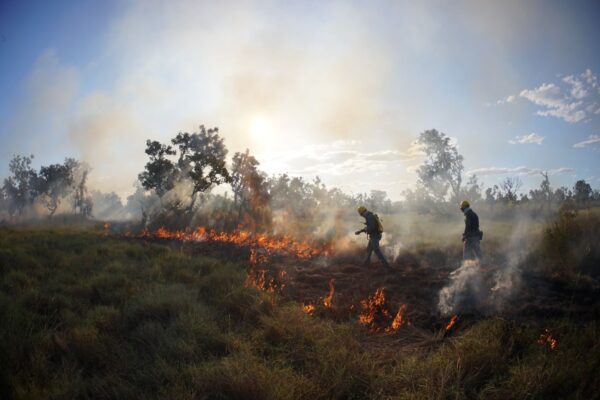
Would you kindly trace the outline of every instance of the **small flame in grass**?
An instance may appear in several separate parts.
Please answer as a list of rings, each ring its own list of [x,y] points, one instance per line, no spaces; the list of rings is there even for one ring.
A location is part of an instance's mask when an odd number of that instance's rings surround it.
[[[330,308],[332,303],[332,299],[335,291],[334,284],[335,279],[331,279],[329,282],[329,293],[327,297],[323,300],[323,305],[324,303],[325,307]]]
[[[250,264],[257,265],[263,264],[267,262],[268,260],[266,255],[259,252],[256,248],[252,248],[251,250],[250,248],[250,253],[249,260]]]
[[[405,318],[406,310],[407,307],[406,304],[401,304],[397,313],[393,321],[392,322],[391,326],[386,329],[388,332],[397,330],[401,327],[406,324],[410,325],[410,321],[409,321]]]
[[[454,327],[458,320],[458,316],[457,315],[453,315],[448,323],[445,328],[445,332],[448,332]]]
[[[549,329],[547,327],[542,333],[537,341],[538,344],[543,345],[548,345],[551,350],[555,350],[557,346],[557,341],[552,335]]]
[[[265,290],[266,278],[266,271],[264,268],[259,270],[253,270],[249,271],[245,284],[246,287],[254,287],[258,289]]]
[[[277,279],[274,277],[267,277],[267,269],[259,269],[255,270],[249,270],[248,273],[245,284],[246,287],[253,287],[270,293],[274,293],[278,291],[282,291],[285,286],[284,279],[286,275],[286,271],[280,271],[277,275]]]
[[[384,288],[378,288],[374,294],[366,299],[361,301],[360,303],[363,310],[359,317],[359,323],[367,326],[373,331],[381,331],[392,332],[397,330],[401,327],[407,325],[411,325],[411,323],[406,317],[406,304],[401,304],[394,318],[393,319],[386,303]]]
[[[315,305],[308,303],[310,304],[303,305],[303,312],[308,314],[312,314],[314,313],[316,309]]]
[[[106,222],[103,225],[103,232],[105,236],[109,234],[110,223]]]

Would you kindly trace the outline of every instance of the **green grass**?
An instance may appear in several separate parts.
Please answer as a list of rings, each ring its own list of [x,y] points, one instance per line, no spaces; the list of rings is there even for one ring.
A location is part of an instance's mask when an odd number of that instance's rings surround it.
[[[366,332],[352,321],[341,323],[303,314],[299,305],[244,286],[246,266],[207,257],[195,256],[159,245],[104,236],[88,227],[0,229],[0,394],[2,398],[105,399],[151,398],[188,399],[347,399],[378,398],[417,399],[494,399],[597,398],[600,386],[600,328],[596,322],[583,325],[567,321],[548,321],[560,343],[554,352],[536,343],[543,326],[539,321],[482,320],[463,330],[458,336],[422,348],[374,352],[360,340]]]

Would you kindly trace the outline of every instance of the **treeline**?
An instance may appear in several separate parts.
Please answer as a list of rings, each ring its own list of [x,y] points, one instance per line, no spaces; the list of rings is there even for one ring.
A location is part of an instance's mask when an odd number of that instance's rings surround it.
[[[9,163],[9,170],[11,175],[4,180],[0,193],[0,211],[11,217],[29,216],[45,213],[51,217],[60,209],[66,212],[87,217],[91,216],[93,204],[92,199],[88,192],[87,181],[90,169],[88,165],[73,158],[66,158],[63,164],[54,164],[43,166],[37,171],[31,166],[33,155],[27,156],[15,155]]]
[[[463,184],[464,176],[463,156],[459,154],[456,146],[448,136],[436,130],[429,130],[420,134],[417,141],[424,153],[425,159],[417,171],[418,179],[416,189],[403,191],[405,199],[399,206],[405,209],[415,210],[422,213],[436,212],[440,213],[455,212],[458,203],[463,199],[467,199],[471,202],[501,216],[508,211],[512,212],[515,207],[534,214],[550,214],[566,203],[572,207],[588,207],[594,205],[600,206],[600,191],[592,189],[591,185],[584,180],[578,180],[572,188],[562,187],[552,188],[548,172],[540,172],[541,182],[539,187],[526,193],[520,191],[523,184],[519,177],[507,177],[501,184],[485,188],[476,175],[469,175],[467,182]]]
[[[270,230],[281,222],[298,227],[304,223],[313,226],[315,219],[325,220],[335,218],[344,213],[353,213],[356,206],[364,205],[381,213],[389,214],[410,211],[422,213],[455,214],[458,202],[464,198],[499,215],[516,207],[530,212],[551,213],[565,203],[578,207],[600,206],[600,193],[583,180],[577,181],[572,188],[562,187],[552,188],[548,173],[541,173],[541,186],[526,193],[519,192],[523,184],[519,178],[508,177],[500,184],[485,189],[474,174],[464,183],[463,158],[450,138],[437,130],[429,130],[420,134],[417,141],[426,157],[417,171],[418,179],[416,189],[403,191],[404,201],[391,202],[384,190],[373,190],[369,193],[350,195],[336,188],[329,188],[317,177],[309,180],[284,174],[269,176],[259,169],[260,163],[249,151],[237,152],[229,160],[227,147],[217,128],[207,129],[202,125],[196,133],[179,132],[168,144],[150,140],[146,142],[147,163],[138,176],[136,191],[123,202],[115,193],[104,193],[88,189],[87,180],[91,170],[87,164],[68,157],[63,163],[43,166],[37,171],[31,167],[33,156],[14,156],[9,165],[10,174],[0,190],[0,219],[15,219],[63,214],[73,214],[86,218],[139,220],[146,227],[161,226],[182,227],[198,224],[205,224],[222,229],[244,228],[258,230]]]

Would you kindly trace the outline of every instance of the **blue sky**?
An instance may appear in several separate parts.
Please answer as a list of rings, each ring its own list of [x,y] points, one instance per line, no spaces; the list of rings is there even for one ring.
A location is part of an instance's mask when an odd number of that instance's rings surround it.
[[[420,132],[434,127],[454,138],[465,161],[466,172],[475,173],[488,186],[517,175],[524,181],[524,190],[539,184],[542,169],[550,172],[552,186],[572,186],[576,179],[586,179],[596,188],[600,187],[600,58],[598,23],[600,4],[596,1],[527,1],[337,2],[71,1],[3,1],[0,5],[0,175],[5,176],[11,154],[35,154],[36,165],[58,162],[68,155],[88,161],[93,168],[91,184],[100,189],[127,195],[145,162],[143,151],[145,138],[167,140],[180,130],[191,131],[200,123],[220,127],[231,153],[250,148],[268,173],[288,172],[309,178],[318,174],[326,183],[354,193],[376,189],[387,190],[392,198],[399,198],[403,190],[414,186],[421,155],[413,143]]]

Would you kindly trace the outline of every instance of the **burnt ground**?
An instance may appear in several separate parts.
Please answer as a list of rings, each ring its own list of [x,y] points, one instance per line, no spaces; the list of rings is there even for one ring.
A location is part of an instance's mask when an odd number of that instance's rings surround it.
[[[247,263],[249,276],[256,278],[264,271],[265,283],[262,288],[266,290],[270,288],[284,299],[292,300],[305,305],[315,305],[313,316],[338,321],[357,321],[360,314],[365,311],[361,302],[373,295],[378,288],[384,288],[385,306],[390,315],[376,315],[375,328],[379,327],[380,336],[372,345],[381,345],[383,340],[399,342],[406,340],[416,343],[436,341],[457,332],[483,318],[494,317],[515,320],[539,320],[542,325],[546,320],[564,318],[580,321],[600,320],[600,284],[584,284],[574,287],[527,271],[518,273],[518,282],[513,291],[499,303],[491,289],[496,268],[484,265],[479,273],[481,283],[477,292],[467,299],[456,312],[458,319],[456,326],[446,333],[445,328],[452,315],[442,315],[438,309],[439,291],[450,282],[451,274],[460,264],[460,260],[440,251],[433,251],[416,255],[410,252],[401,253],[388,269],[375,261],[369,266],[362,266],[364,251],[356,249],[334,257],[319,257],[307,260],[288,256],[269,256],[265,262],[254,265],[248,264],[250,248],[225,243],[205,242],[197,243],[158,240],[184,251]],[[406,317],[410,322],[408,329],[401,329],[402,334],[384,332],[401,305],[406,304]],[[324,306],[324,299],[331,293],[329,284],[332,279],[335,290],[329,307]],[[373,336],[366,333],[375,329],[365,329],[365,341],[371,341]]]

